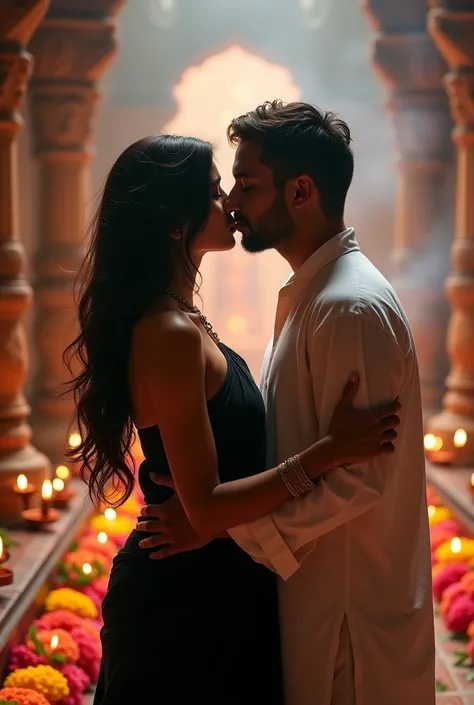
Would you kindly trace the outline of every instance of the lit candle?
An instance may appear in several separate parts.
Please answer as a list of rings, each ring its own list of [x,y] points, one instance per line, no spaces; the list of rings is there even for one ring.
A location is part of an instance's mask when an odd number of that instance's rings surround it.
[[[82,440],[81,436],[78,432],[74,432],[70,434],[68,441],[70,448],[76,448],[80,446],[82,442]]]
[[[453,554],[457,554],[461,552],[462,548],[462,543],[460,538],[459,537],[455,537],[451,539],[450,546],[451,551]]]
[[[66,465],[61,465],[56,468],[55,475],[57,475],[55,476],[65,482],[69,479],[71,474],[69,469]]]
[[[104,517],[109,521],[113,521],[115,520],[117,515],[115,510],[112,508],[107,508],[104,513]]]
[[[1,565],[4,562],[8,559],[8,552],[4,551],[2,538],[0,537],[0,587],[3,586],[10,585],[13,581],[13,573],[11,569],[6,568]]]
[[[459,429],[454,433],[453,442],[455,447],[458,448],[464,448],[467,443],[467,434],[465,430],[463,429]]]
[[[90,563],[84,563],[82,567],[82,570],[85,575],[89,575],[91,574],[93,569]]]
[[[52,484],[50,480],[44,480],[42,487],[42,496],[41,513],[43,518],[47,518],[48,516],[50,506],[53,493],[53,488]]]
[[[64,481],[58,477],[57,477],[53,480],[52,484],[53,488],[56,493],[60,493],[64,491],[65,487]]]
[[[23,474],[20,474],[17,479],[17,488],[19,492],[23,492],[27,489],[28,483],[27,477]]]
[[[13,490],[16,494],[20,496],[25,510],[28,508],[32,496],[36,491],[36,486],[33,484],[28,482],[27,476],[23,474],[19,474],[17,478],[15,485],[13,486]]]
[[[104,532],[99,532],[97,539],[100,544],[106,544],[108,540],[108,537],[106,533]]]
[[[54,651],[57,647],[59,643],[59,639],[58,635],[54,634],[51,639],[50,646],[51,651]]]

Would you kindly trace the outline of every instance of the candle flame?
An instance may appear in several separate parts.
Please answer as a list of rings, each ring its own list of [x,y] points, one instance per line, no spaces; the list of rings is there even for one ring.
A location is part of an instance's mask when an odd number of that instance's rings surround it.
[[[465,446],[467,442],[467,434],[465,430],[463,429],[459,429],[455,431],[453,442],[455,447],[457,448],[461,448]]]
[[[42,498],[46,500],[51,499],[53,492],[53,488],[52,484],[50,480],[46,480],[43,482],[42,489]]]
[[[88,563],[84,563],[82,567],[82,570],[85,575],[88,575],[92,573],[92,566]]]
[[[26,490],[28,485],[28,481],[26,475],[22,474],[20,474],[17,479],[17,486],[19,490]]]
[[[56,468],[56,476],[62,480],[64,480],[68,479],[70,475],[70,471],[69,470],[66,466],[62,465]]]
[[[81,444],[82,440],[81,436],[78,432],[74,432],[70,434],[68,441],[70,447],[72,448],[76,448]]]
[[[115,510],[111,508],[107,508],[104,513],[105,518],[108,520],[113,521],[116,517],[116,512]]]
[[[0,562],[3,558],[3,540],[0,536]]]
[[[97,537],[99,543],[103,544],[107,543],[108,539],[108,537],[106,533],[104,532],[100,532]]]
[[[426,451],[440,451],[443,446],[443,441],[440,437],[435,435],[431,433],[429,433],[424,436],[424,447]]]
[[[53,650],[57,648],[59,642],[59,638],[58,635],[55,634],[51,637],[50,648]]]
[[[455,537],[451,540],[450,545],[451,551],[454,553],[460,553],[462,548],[462,545],[461,540],[459,537]]]
[[[428,514],[430,518],[434,517],[434,516],[436,512],[436,507],[433,505],[429,505],[428,508]]]
[[[59,492],[63,491],[65,486],[63,480],[58,477],[54,479],[52,484],[55,491]]]

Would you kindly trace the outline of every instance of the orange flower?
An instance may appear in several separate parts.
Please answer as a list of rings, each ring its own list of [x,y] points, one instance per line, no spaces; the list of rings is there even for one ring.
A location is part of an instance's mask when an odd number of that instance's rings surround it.
[[[62,629],[57,629],[53,630],[38,630],[36,637],[44,647],[49,658],[55,654],[62,654],[68,663],[76,663],[79,657],[79,648],[71,635],[66,631]],[[35,645],[29,637],[26,642],[28,647],[31,651],[35,652]],[[53,639],[57,636],[57,643],[54,647]]]
[[[469,571],[463,575],[460,581],[462,587],[469,595],[474,595],[474,571]]]
[[[468,636],[472,639],[474,639],[474,621],[472,622],[471,622],[467,630],[467,636]]]
[[[0,700],[9,701],[15,701],[19,703],[19,705],[49,705],[48,700],[42,695],[33,690],[26,688],[7,687],[0,690]]]

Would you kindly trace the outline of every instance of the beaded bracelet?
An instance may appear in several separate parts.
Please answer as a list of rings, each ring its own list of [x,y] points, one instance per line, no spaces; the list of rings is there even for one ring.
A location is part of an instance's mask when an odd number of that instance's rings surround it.
[[[301,463],[299,456],[296,455],[282,462],[277,468],[283,482],[288,490],[295,499],[300,499],[306,495],[309,492],[314,489],[314,485],[304,470]]]

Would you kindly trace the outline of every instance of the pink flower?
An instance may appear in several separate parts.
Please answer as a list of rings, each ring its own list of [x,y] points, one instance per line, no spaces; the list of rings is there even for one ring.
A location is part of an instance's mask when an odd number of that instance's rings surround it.
[[[45,630],[63,629],[66,631],[70,632],[73,627],[79,627],[83,625],[83,618],[70,611],[63,609],[58,609],[44,614],[34,622],[38,629]]]
[[[77,664],[89,677],[91,683],[96,683],[98,678],[100,666],[101,654],[101,649],[100,644],[97,639],[81,627],[74,627],[70,633],[78,646],[80,651],[80,655]]]
[[[58,705],[83,705],[83,693],[90,683],[90,679],[84,671],[76,665],[72,664],[65,664],[57,667],[60,672],[67,678],[70,692],[67,697],[60,701]]]
[[[464,574],[468,573],[468,569],[466,565],[461,563],[456,563],[454,564],[449,564],[442,567],[433,579],[433,594],[438,603],[442,600],[444,592],[450,586],[460,581]]]
[[[34,653],[25,645],[15,645],[11,647],[9,654],[8,671],[12,672],[18,669],[25,668],[42,664],[46,665],[48,662],[45,657]]]
[[[445,622],[449,631],[456,633],[466,632],[471,622],[474,621],[474,600],[472,596],[465,594],[459,594],[453,601],[445,615]]]
[[[435,552],[438,547],[442,544],[456,536],[462,535],[462,531],[461,527],[455,519],[447,519],[432,527],[430,531],[431,547],[432,552]]]

